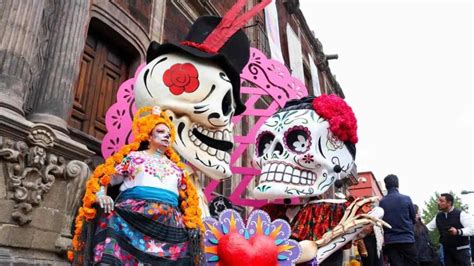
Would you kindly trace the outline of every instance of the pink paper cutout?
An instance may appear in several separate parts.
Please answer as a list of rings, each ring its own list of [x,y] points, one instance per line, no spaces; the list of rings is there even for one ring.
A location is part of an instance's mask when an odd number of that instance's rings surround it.
[[[267,204],[265,200],[247,199],[240,197],[250,183],[261,171],[251,166],[244,167],[236,165],[236,161],[240,158],[249,146],[255,144],[256,134],[261,125],[290,99],[298,99],[308,95],[307,89],[303,83],[292,76],[283,64],[275,60],[269,59],[257,49],[251,48],[251,56],[249,62],[242,71],[241,76],[242,85],[240,94],[247,94],[248,98],[245,104],[247,108],[244,113],[233,118],[233,124],[238,125],[245,116],[254,116],[256,120],[255,124],[245,136],[234,136],[235,149],[231,156],[231,169],[235,175],[242,175],[242,180],[231,194],[229,198],[235,205],[257,207]],[[133,116],[136,111],[135,101],[133,92],[135,81],[140,71],[146,64],[142,63],[136,71],[134,77],[121,84],[117,94],[117,101],[106,112],[106,124],[107,132],[102,142],[101,148],[103,157],[107,158],[115,152],[122,146],[129,143],[132,139],[131,129]],[[212,192],[219,186],[219,181],[213,179],[206,188],[204,192],[210,202],[212,199]],[[271,101],[267,109],[258,109],[254,106],[262,96],[271,96]]]
[[[117,102],[115,103],[107,110],[105,119],[107,132],[102,141],[101,148],[103,158],[107,158],[115,153],[122,146],[131,142],[133,137],[132,132],[132,122],[136,109],[134,95],[134,83],[140,71],[147,64],[143,63],[137,68],[133,78],[127,80],[121,84],[117,93]]]
[[[241,94],[248,94],[248,99],[245,103],[247,109],[243,114],[236,116],[232,120],[235,125],[239,124],[245,116],[254,116],[256,119],[255,124],[245,136],[234,135],[234,139],[235,149],[231,156],[231,169],[234,175],[241,175],[242,179],[235,189],[229,197],[233,204],[243,206],[260,207],[268,202],[265,200],[246,199],[241,196],[251,181],[260,174],[261,171],[251,166],[243,167],[236,165],[236,162],[242,155],[250,145],[254,145],[256,140],[256,133],[267,118],[274,114],[279,108],[283,107],[288,100],[293,99],[298,99],[308,95],[307,89],[303,83],[291,76],[287,68],[281,63],[275,60],[269,59],[261,52],[257,49],[251,47],[251,57],[248,64],[243,69],[241,75]],[[254,106],[260,98],[265,95],[270,96],[272,101],[266,109],[258,109]],[[220,183],[216,180],[212,180],[206,188],[204,192],[210,202],[212,199],[212,193]],[[251,83],[253,86],[245,86],[246,83]]]

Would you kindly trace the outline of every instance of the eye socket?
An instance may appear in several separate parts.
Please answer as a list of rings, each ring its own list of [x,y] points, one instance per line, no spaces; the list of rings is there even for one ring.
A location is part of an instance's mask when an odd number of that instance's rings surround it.
[[[267,152],[271,145],[275,137],[272,133],[268,131],[264,131],[258,135],[256,143],[257,149],[257,156],[260,157],[264,155]]]
[[[285,146],[290,150],[293,152],[298,153],[304,153],[308,151],[311,145],[311,136],[309,131],[306,127],[300,126],[295,126],[286,131],[284,135]]]
[[[232,101],[232,97],[230,89],[225,95],[222,102],[222,107],[223,115],[227,116],[233,110]]]

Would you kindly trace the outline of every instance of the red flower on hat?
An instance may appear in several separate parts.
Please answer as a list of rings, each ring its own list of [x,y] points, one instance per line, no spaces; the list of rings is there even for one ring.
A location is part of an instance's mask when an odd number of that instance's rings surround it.
[[[169,69],[165,71],[163,77],[163,81],[165,85],[169,87],[170,91],[175,95],[179,95],[185,92],[190,93],[195,91],[199,87],[198,72],[196,68],[193,64],[189,63],[183,64],[176,64],[172,65]]]

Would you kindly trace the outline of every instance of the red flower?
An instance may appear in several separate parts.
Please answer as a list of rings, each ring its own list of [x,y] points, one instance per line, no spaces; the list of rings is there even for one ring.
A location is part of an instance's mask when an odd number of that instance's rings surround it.
[[[183,64],[174,64],[170,69],[166,70],[163,76],[163,81],[165,85],[169,87],[170,91],[175,95],[179,95],[185,92],[189,93],[193,92],[198,88],[199,84],[198,76],[198,72],[194,65],[190,63]]]
[[[332,95],[322,95],[314,99],[312,105],[317,114],[327,120],[330,126],[330,129],[334,135],[338,137],[342,141],[348,141],[354,144],[358,143],[357,130],[357,121],[353,112],[351,108],[343,99],[335,95],[331,94]]]

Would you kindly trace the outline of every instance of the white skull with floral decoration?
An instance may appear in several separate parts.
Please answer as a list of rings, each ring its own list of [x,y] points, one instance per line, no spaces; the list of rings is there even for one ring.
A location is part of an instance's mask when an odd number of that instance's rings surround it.
[[[203,59],[195,58],[182,53],[170,53],[159,56],[148,64],[141,72],[135,85],[135,96],[137,107],[149,105],[158,105],[169,114],[176,127],[177,135],[174,145],[175,150],[188,161],[209,176],[217,179],[231,177],[230,164],[230,155],[233,145],[232,125],[231,119],[235,112],[236,106],[233,96],[233,88],[229,78],[222,68],[215,63]]]
[[[181,43],[166,43],[161,45],[152,41],[147,51],[147,64],[138,77],[134,91],[137,106],[152,105],[159,105],[169,113],[176,127],[177,135],[174,147],[182,157],[211,178],[220,179],[233,176],[230,170],[230,153],[233,147],[232,126],[231,119],[233,115],[239,115],[245,111],[245,107],[240,98],[240,73],[249,60],[250,52],[250,43],[242,28],[250,19],[261,11],[272,0],[264,0],[244,12],[240,11],[246,7],[247,0],[238,0],[223,17],[211,16],[203,16],[196,19],[187,35]]]
[[[351,108],[340,97],[333,95],[324,95],[319,97],[306,97],[300,100],[291,101],[281,110],[266,120],[257,133],[255,163],[261,170],[257,186],[254,190],[254,196],[258,199],[267,199],[301,197],[310,197],[322,194],[338,179],[343,178],[349,175],[354,165],[355,151],[355,145],[357,141],[356,126],[356,120]]]

